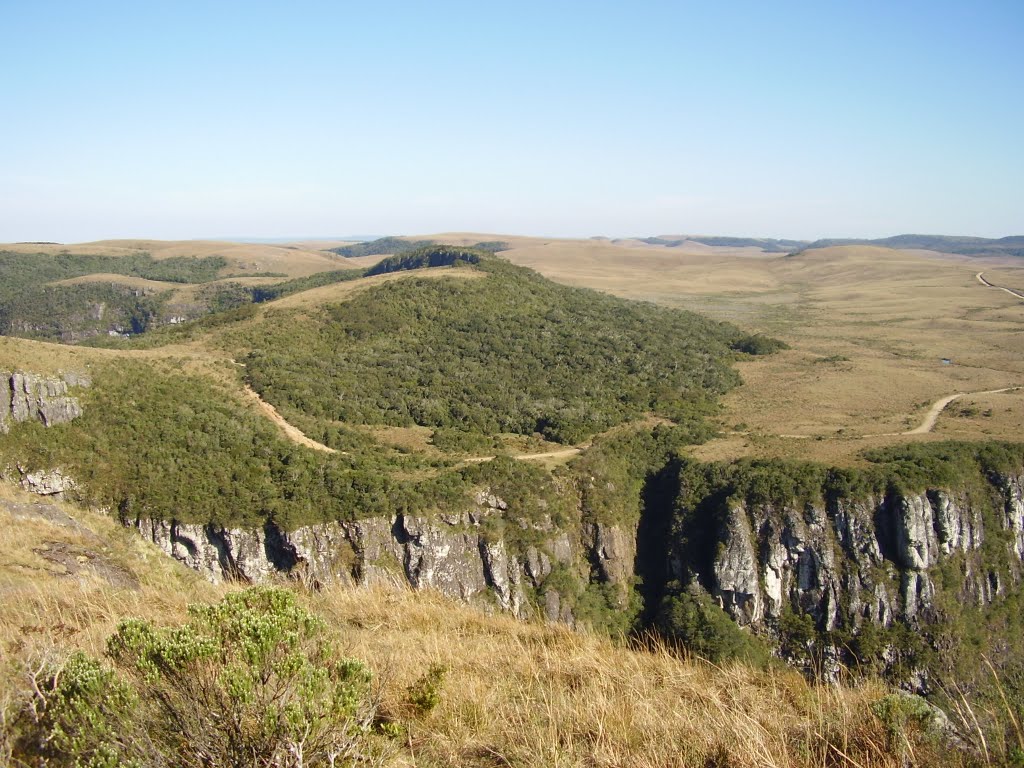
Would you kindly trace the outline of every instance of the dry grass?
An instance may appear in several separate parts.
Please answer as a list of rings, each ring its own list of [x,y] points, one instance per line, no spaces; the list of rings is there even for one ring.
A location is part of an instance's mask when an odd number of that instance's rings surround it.
[[[304,308],[347,300],[356,294],[378,285],[396,280],[413,279],[463,279],[468,280],[486,278],[485,274],[476,270],[456,267],[447,267],[423,271],[412,271],[394,272],[316,288],[287,296],[264,305],[268,307],[283,308]],[[373,256],[368,258],[379,261],[381,257]],[[347,261],[360,261],[351,259]]]
[[[46,283],[50,286],[61,286],[98,283],[109,283],[154,292],[178,289],[182,287],[181,283],[151,280],[133,276],[110,273],[94,273],[92,274]]]
[[[982,285],[974,277],[979,270],[997,285],[1024,286],[1024,264],[856,246],[822,249],[790,257],[752,252],[748,249],[658,248],[627,241],[549,242],[528,244],[502,254],[513,261],[534,268],[553,279],[625,296],[690,309],[786,340],[791,351],[739,365],[745,384],[724,398],[723,430],[746,432],[715,441],[694,451],[701,459],[786,455],[850,463],[862,448],[893,443],[892,437],[872,437],[915,427],[936,399],[958,392],[974,392],[1024,384],[1024,301]],[[1024,420],[1024,391],[1001,397],[991,417],[939,418],[935,434],[948,439],[1018,439]],[[900,439],[930,440],[931,435]]]
[[[877,684],[854,688],[811,685],[789,670],[755,671],[740,664],[719,668],[697,660],[685,661],[663,650],[630,650],[605,639],[559,627],[525,623],[453,605],[433,594],[348,590],[316,595],[313,604],[338,630],[348,653],[367,660],[385,679],[384,708],[400,717],[408,712],[404,691],[434,663],[449,670],[439,706],[432,714],[410,723],[407,749],[417,765],[609,766],[737,766],[898,765],[881,724],[870,712],[870,704],[885,694]]]
[[[30,692],[30,674],[48,665],[58,664],[75,649],[102,655],[106,638],[113,632],[120,618],[138,616],[161,622],[182,620],[189,602],[216,600],[224,590],[213,587],[107,516],[29,495],[8,485],[0,484],[0,527],[4,532],[4,554],[0,561],[0,697],[0,763],[4,757],[5,735],[2,728]],[[52,553],[64,555],[64,564]]]
[[[739,664],[717,669],[703,662],[683,660],[663,650],[631,650],[609,640],[566,628],[490,615],[432,593],[334,588],[318,593],[303,593],[301,599],[325,619],[344,654],[367,661],[377,676],[383,715],[402,725],[405,733],[395,747],[394,765],[561,766],[901,766],[883,727],[869,707],[887,691],[875,683],[857,687],[813,686],[789,670],[756,671]],[[7,718],[28,694],[28,674],[45,661],[58,661],[77,648],[99,655],[120,618],[137,615],[163,625],[183,622],[187,603],[220,599],[226,588],[212,587],[103,515],[57,504],[76,524],[11,516],[11,506],[47,504],[8,486],[0,488],[0,523],[9,534],[0,568],[0,589],[6,608],[0,616],[0,713]],[[66,574],[36,553],[59,540],[136,576],[137,588],[114,587],[92,574]],[[431,713],[417,712],[408,699],[408,688],[437,663],[447,670],[438,705]],[[923,746],[915,746],[919,765],[929,764]]]
[[[445,454],[431,444],[434,429],[428,427],[415,426],[407,427],[367,425],[355,425],[356,430],[371,437],[380,444],[405,452],[422,454],[433,457],[440,457]]]

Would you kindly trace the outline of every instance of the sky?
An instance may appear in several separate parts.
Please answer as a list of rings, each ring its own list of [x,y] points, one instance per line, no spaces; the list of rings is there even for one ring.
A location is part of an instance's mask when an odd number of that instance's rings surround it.
[[[0,240],[79,242],[104,238],[315,237],[460,231],[564,237],[700,234],[800,238],[885,236],[909,232],[999,237],[1024,232],[1024,1],[702,2],[444,2],[303,2],[215,1],[65,2],[0,0]]]

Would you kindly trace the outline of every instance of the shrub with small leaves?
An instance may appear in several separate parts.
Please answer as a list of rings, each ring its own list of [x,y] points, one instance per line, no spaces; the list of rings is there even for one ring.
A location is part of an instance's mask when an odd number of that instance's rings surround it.
[[[407,690],[408,701],[417,716],[423,716],[432,711],[440,702],[442,689],[447,672],[447,668],[443,665],[436,663],[432,663],[425,674],[416,680]]]
[[[873,712],[885,725],[890,741],[890,747],[902,756],[909,748],[910,742],[908,732],[925,730],[934,723],[934,712],[927,702],[919,696],[901,693],[895,693],[884,696],[874,703],[871,708]]]
[[[112,671],[99,662],[81,653],[75,653],[64,663],[63,667],[36,686],[41,706],[36,718],[27,718],[15,750],[28,758],[25,762],[31,765],[73,765],[77,768],[125,768],[139,764],[125,754],[123,735],[125,722],[130,721],[136,698],[132,689]]]
[[[190,606],[188,624],[163,629],[138,619],[124,620],[108,640],[107,655],[116,667],[113,671],[83,656],[72,657],[56,677],[53,690],[44,695],[44,739],[52,759],[40,764],[100,767],[120,765],[173,765],[185,768],[217,766],[263,766],[271,768],[372,763],[374,707],[371,700],[370,673],[362,663],[341,657],[325,636],[323,622],[298,604],[294,593],[284,589],[254,588],[230,594],[218,604]]]

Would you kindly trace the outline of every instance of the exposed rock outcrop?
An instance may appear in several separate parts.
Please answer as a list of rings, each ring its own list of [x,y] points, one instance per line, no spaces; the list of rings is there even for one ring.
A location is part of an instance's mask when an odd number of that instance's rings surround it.
[[[43,496],[51,496],[57,499],[62,500],[66,498],[68,493],[76,489],[77,485],[73,479],[64,473],[62,469],[39,470],[31,471],[19,465],[15,468],[18,475],[13,478],[24,490]]]
[[[584,524],[583,535],[584,541],[588,542],[592,571],[600,581],[609,584],[615,588],[617,607],[621,609],[628,605],[630,594],[634,584],[635,562],[637,550],[636,532],[619,525],[596,523]]]
[[[26,372],[0,372],[0,433],[7,433],[12,423],[38,420],[48,427],[69,422],[81,415],[82,411],[78,399],[68,394],[68,386],[84,387],[89,385],[89,379],[81,374],[64,374],[61,378],[45,377]]]
[[[670,579],[696,579],[737,623],[771,633],[788,610],[809,614],[820,630],[856,629],[866,622],[885,627],[896,621],[926,622],[937,594],[935,570],[953,557],[964,580],[956,599],[982,605],[1020,579],[1024,534],[1024,490],[1020,476],[993,478],[1004,504],[991,519],[1007,542],[1003,564],[983,563],[980,549],[986,535],[980,500],[941,488],[923,493],[854,499],[834,498],[822,503],[750,505],[731,497],[718,515],[710,542],[715,550],[704,563],[689,561],[670,541],[666,553]],[[508,542],[484,536],[482,524],[491,515],[509,512],[505,502],[484,491],[464,513],[430,517],[403,515],[326,523],[285,531],[269,523],[261,529],[242,529],[145,520],[132,521],[147,538],[212,581],[234,578],[259,583],[283,574],[315,584],[347,582],[433,588],[456,599],[490,603],[516,615],[526,615],[532,599],[551,621],[573,621],[572,600],[545,581],[562,565],[585,580],[588,562],[591,578],[612,586],[621,610],[626,608],[635,580],[634,562],[637,552],[635,532],[622,525],[587,523],[577,535],[551,528],[544,531],[544,543],[513,551]]]
[[[517,616],[525,615],[528,608],[524,586],[540,586],[556,562],[569,563],[575,554],[568,535],[557,531],[546,545],[529,547],[521,554],[513,553],[505,541],[490,541],[480,529],[480,521],[495,509],[508,508],[499,498],[484,496],[472,511],[436,519],[406,515],[324,523],[284,531],[269,521],[262,529],[244,529],[145,519],[126,521],[169,555],[196,570],[215,583],[232,578],[258,584],[282,576],[301,579],[311,584],[344,583],[407,585],[415,589],[431,588],[459,600],[492,603]],[[571,613],[555,592],[549,612],[553,619],[571,619]]]
[[[987,501],[939,488],[924,493],[860,499],[833,499],[824,504],[809,503],[798,506],[747,505],[733,499],[723,511],[710,568],[695,576],[737,623],[756,627],[776,625],[787,608],[811,614],[819,628],[828,631],[839,625],[855,628],[865,621],[885,626],[898,619],[914,623],[933,608],[936,589],[934,570],[953,557],[964,579],[957,598],[978,604],[992,601],[1007,580],[1017,582],[1024,553],[1024,498],[1020,476],[992,478],[1005,501],[996,518],[1010,541],[1001,563],[984,563],[979,553],[986,534],[980,509]]]

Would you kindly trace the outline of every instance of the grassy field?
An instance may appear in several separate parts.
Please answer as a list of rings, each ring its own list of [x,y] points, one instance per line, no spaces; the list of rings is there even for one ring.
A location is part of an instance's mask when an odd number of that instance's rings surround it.
[[[749,249],[669,248],[599,241],[533,241],[502,254],[555,280],[635,298],[686,308],[782,338],[792,349],[738,366],[745,384],[725,397],[721,427],[728,435],[694,451],[700,458],[719,459],[747,455],[770,456],[786,455],[848,462],[860,449],[910,439],[1018,439],[1024,425],[1023,392],[963,398],[942,415],[932,433],[913,437],[888,437],[918,426],[934,401],[951,394],[976,392],[1024,384],[1024,301],[981,284],[974,276],[981,270],[992,283],[1007,287],[1024,286],[1024,264],[857,246],[833,247],[792,256],[766,255]]]
[[[213,241],[168,241],[136,239],[132,240],[108,240],[77,244],[49,244],[17,243],[2,246],[4,250],[28,253],[60,253],[123,256],[147,253],[157,260],[175,257],[199,257],[220,256],[225,258],[229,265],[224,274],[258,276],[261,272],[282,273],[292,277],[300,277],[322,271],[346,268],[345,260],[317,249],[315,244],[276,245],[254,244]]]

